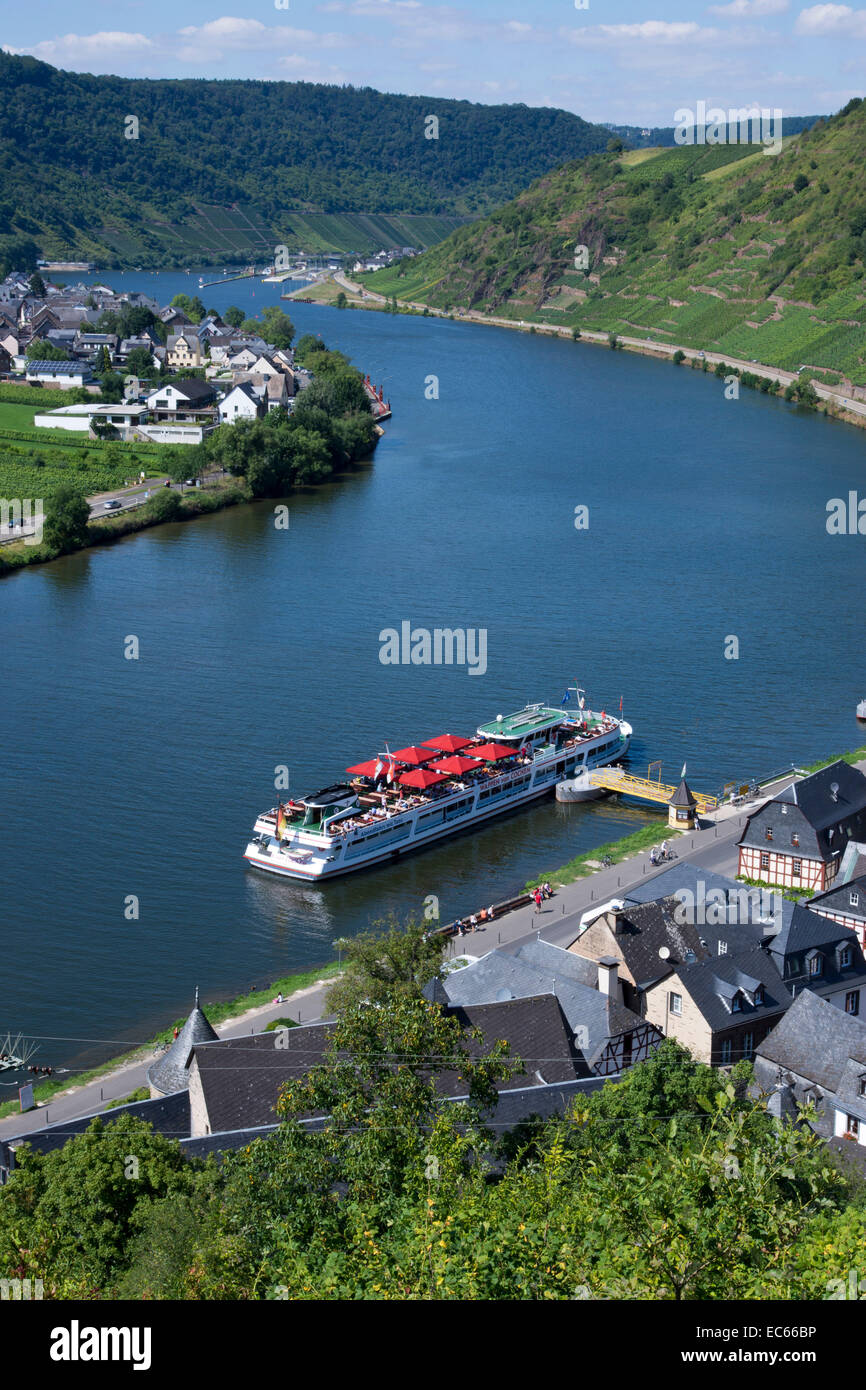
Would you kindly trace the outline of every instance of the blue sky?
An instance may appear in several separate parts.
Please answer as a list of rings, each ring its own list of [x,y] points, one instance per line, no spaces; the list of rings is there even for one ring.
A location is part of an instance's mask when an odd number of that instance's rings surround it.
[[[591,119],[633,124],[671,125],[678,108],[694,108],[699,99],[725,108],[755,103],[791,114],[829,113],[863,92],[866,69],[866,6],[784,0],[695,0],[548,0],[466,0],[466,4],[421,0],[132,0],[38,0],[37,5],[8,7],[2,22],[1,45],[67,69],[134,76],[248,77],[353,83],[389,91],[564,107]]]

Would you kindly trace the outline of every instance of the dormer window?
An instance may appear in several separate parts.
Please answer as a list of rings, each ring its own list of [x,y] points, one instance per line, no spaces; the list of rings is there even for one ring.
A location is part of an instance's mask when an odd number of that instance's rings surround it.
[[[840,968],[844,969],[850,967],[852,963],[852,954],[850,945],[845,945],[840,949],[839,958]]]
[[[858,907],[860,903],[860,896],[858,891],[851,891],[849,899],[850,905],[853,907]]]
[[[822,974],[822,957],[820,953],[816,953],[809,958],[809,973],[810,977],[816,977]]]
[[[798,847],[800,842],[800,838],[798,833],[792,833],[791,838],[791,843],[793,847]]]
[[[765,994],[763,985],[759,984],[755,990],[754,995],[754,1000],[756,1005],[763,1005],[765,1001]]]
[[[765,831],[765,837],[766,841],[771,842],[773,841],[773,828],[768,826]]]
[[[860,1076],[859,1081],[858,1089],[860,1097],[866,1097],[866,1074]]]
[[[731,1006],[733,1012],[742,1012],[742,995],[738,992],[733,996]]]
[[[718,942],[718,955],[721,956],[727,954],[728,950],[728,943],[720,939]]]

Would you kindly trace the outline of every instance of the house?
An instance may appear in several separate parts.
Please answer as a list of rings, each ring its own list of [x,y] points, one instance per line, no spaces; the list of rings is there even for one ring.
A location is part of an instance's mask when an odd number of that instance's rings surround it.
[[[93,360],[100,354],[102,349],[106,349],[110,357],[114,356],[118,343],[117,335],[92,332],[83,332],[79,331],[74,341],[73,349],[76,355]]]
[[[194,326],[191,319],[179,308],[169,306],[159,312],[159,318],[171,332],[176,333],[185,328],[190,328]]]
[[[268,413],[281,408],[287,408],[293,394],[288,388],[288,374],[277,373],[267,377],[265,392],[266,403]]]
[[[766,940],[765,949],[774,962],[787,989],[794,996],[807,988],[853,1016],[860,1014],[861,994],[866,988],[866,959],[855,932],[831,918],[820,915],[797,903],[788,924]]]
[[[173,368],[197,368],[203,366],[205,354],[201,340],[196,332],[189,330],[183,330],[177,333],[170,333],[167,340],[166,351],[168,365]]]
[[[654,901],[609,909],[596,918],[569,947],[569,952],[597,962],[609,956],[618,962],[624,1003],[637,1014],[645,1017],[648,992],[680,967],[758,946],[763,938],[763,926],[746,923],[720,924],[708,928],[689,920],[689,913],[680,899],[672,895]]]
[[[0,342],[0,373],[7,373],[11,370],[12,364],[12,357],[8,350]]]
[[[299,1079],[326,1059],[334,1024],[314,1023],[284,1030],[277,1038],[273,1032],[201,1043],[191,1048],[187,1066],[192,1138],[277,1124],[276,1104],[282,1087],[290,1080]],[[535,1087],[573,1087],[579,1080],[592,1081],[556,999],[550,993],[540,997],[511,999],[488,1004],[448,1007],[463,1027],[480,1030],[484,1040],[470,1043],[470,1051],[480,1056],[494,1040],[507,1040],[512,1056],[524,1062],[525,1070],[497,1087],[500,1091],[524,1091],[529,1098],[521,1119],[533,1113],[531,1098]],[[465,1094],[465,1085],[456,1072],[442,1072],[436,1081],[443,1095],[456,1100]]]
[[[143,335],[121,340],[116,355],[118,362],[125,363],[130,353],[135,350],[142,349],[150,354],[152,362],[156,367],[156,359],[153,354],[153,344],[151,338]]]
[[[263,413],[262,402],[249,383],[242,383],[233,387],[218,404],[218,411],[220,424],[228,424],[233,423],[239,419],[254,419],[260,417]]]
[[[216,393],[211,383],[197,378],[169,381],[147,394],[146,401],[149,410],[155,421],[202,421],[215,423],[217,418],[215,405]]]
[[[750,925],[762,929],[749,936],[757,943],[767,931],[788,923],[794,911],[794,903],[769,887],[756,888],[696,865],[683,858],[629,888],[621,900],[624,906],[645,903],[672,896],[682,904],[687,918],[702,929],[702,935],[714,954],[723,954],[730,948],[727,934],[713,934],[716,926]],[[605,909],[600,903],[597,916]],[[739,944],[746,944],[744,937]]]
[[[617,975],[619,963],[611,957],[595,963],[539,940],[525,945],[514,955],[494,949],[478,960],[447,975],[441,987],[450,1006],[473,1006],[550,994],[556,998],[571,1031],[575,1049],[580,1052],[590,1075],[607,1076],[618,1074],[636,1062],[645,1059],[663,1039],[660,1031],[623,1004]]]
[[[755,1082],[765,1094],[781,1083],[791,1085],[798,1104],[814,1103],[819,1115],[813,1127],[818,1134],[839,1139],[852,1138],[861,1146],[866,1145],[866,1022],[834,1007],[809,989],[805,989],[796,998],[781,1020],[758,1047],[754,1061]]]
[[[866,949],[866,873],[847,882],[836,881],[831,889],[809,900],[808,907],[810,911],[826,917],[847,928],[853,930],[862,949]]]
[[[712,1066],[730,1066],[743,1059],[751,1059],[755,1050],[791,1005],[791,998],[772,959],[758,945],[734,955],[724,954],[709,960],[686,963],[679,962],[669,975],[646,990],[646,1018],[667,1036],[673,1037],[698,1060]]]
[[[93,437],[98,437],[94,425],[112,425],[121,439],[137,437],[137,432],[148,419],[148,410],[146,405],[130,402],[111,404],[98,404],[94,402],[60,407],[34,416],[35,428],[62,429],[72,432],[86,433]]]
[[[244,346],[228,356],[228,365],[233,371],[244,372],[250,372],[259,355],[248,346]]]
[[[26,380],[30,383],[39,383],[62,389],[70,389],[83,386],[94,378],[89,363],[75,362],[28,360],[26,367]]]
[[[837,877],[841,861],[849,842],[866,839],[866,776],[842,759],[790,786],[750,816],[739,844],[739,874],[751,879],[785,887],[810,889],[817,893],[826,891]]]
[[[187,1063],[192,1049],[199,1044],[215,1041],[218,1036],[200,1006],[199,990],[196,986],[194,1006],[183,1027],[167,1051],[148,1069],[147,1080],[152,1098],[171,1094],[188,1089]]]

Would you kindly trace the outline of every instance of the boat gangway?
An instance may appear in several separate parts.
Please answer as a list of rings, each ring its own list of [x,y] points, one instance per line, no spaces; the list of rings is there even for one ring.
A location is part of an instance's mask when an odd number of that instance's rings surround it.
[[[662,805],[668,805],[677,790],[676,786],[662,783],[659,771],[659,778],[636,776],[620,767],[613,766],[598,769],[588,772],[588,779],[595,787],[609,792],[641,799]],[[699,814],[707,814],[718,809],[719,803],[718,797],[692,790]]]

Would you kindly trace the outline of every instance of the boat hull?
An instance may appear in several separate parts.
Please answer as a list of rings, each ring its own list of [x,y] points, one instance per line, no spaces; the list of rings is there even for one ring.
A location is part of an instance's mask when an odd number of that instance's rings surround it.
[[[377,867],[454,835],[462,833],[552,793],[560,780],[574,772],[577,761],[584,761],[588,767],[599,767],[622,759],[628,751],[632,731],[629,725],[622,723],[614,736],[564,758],[561,751],[533,765],[531,770],[519,769],[511,775],[512,790],[506,790],[495,804],[482,805],[484,796],[494,795],[480,787],[472,791],[471,805],[465,788],[436,805],[426,805],[404,818],[397,818],[389,825],[370,826],[370,834],[388,838],[380,848],[364,844],[364,836],[338,846],[333,840],[320,847],[312,838],[299,837],[289,845],[278,846],[272,838],[266,847],[251,839],[243,856],[251,867],[280,877],[309,882],[327,880],[366,868]],[[441,821],[425,829],[425,821],[441,815]],[[268,837],[269,826],[260,820],[262,836]]]

